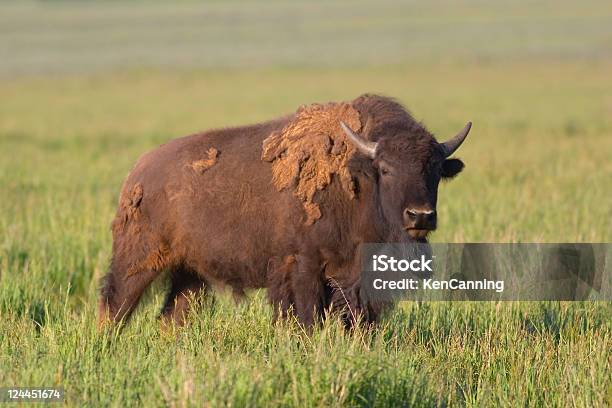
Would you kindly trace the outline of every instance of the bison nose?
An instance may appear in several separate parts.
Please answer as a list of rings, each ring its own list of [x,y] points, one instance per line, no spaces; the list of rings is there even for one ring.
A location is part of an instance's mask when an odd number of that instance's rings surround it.
[[[406,229],[425,229],[430,230],[436,228],[436,211],[429,209],[406,208],[404,211],[403,216]]]

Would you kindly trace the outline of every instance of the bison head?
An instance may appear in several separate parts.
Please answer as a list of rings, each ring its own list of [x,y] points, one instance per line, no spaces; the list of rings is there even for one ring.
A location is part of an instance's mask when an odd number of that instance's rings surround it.
[[[454,137],[443,143],[439,143],[422,126],[396,127],[379,133],[375,141],[369,141],[352,131],[345,123],[341,122],[341,126],[349,140],[353,143],[359,153],[366,157],[371,164],[371,173],[375,184],[374,189],[375,204],[377,211],[383,222],[387,241],[396,242],[414,241],[425,242],[428,233],[437,227],[437,216],[436,209],[439,180],[455,177],[465,166],[461,160],[449,157],[456,151],[465,139],[471,129],[471,121]]]

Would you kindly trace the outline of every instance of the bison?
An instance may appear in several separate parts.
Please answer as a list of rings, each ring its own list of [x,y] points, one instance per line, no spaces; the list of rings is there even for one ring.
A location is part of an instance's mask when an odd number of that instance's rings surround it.
[[[173,140],[143,155],[134,166],[123,185],[115,218],[112,224],[113,246],[110,267],[103,281],[99,304],[100,322],[117,321],[129,317],[146,287],[165,269],[170,273],[171,287],[161,314],[165,321],[183,323],[189,306],[188,298],[218,284],[231,288],[236,298],[242,298],[245,288],[267,288],[271,304],[285,315],[290,309],[305,326],[312,326],[330,305],[346,302],[354,319],[362,315],[366,321],[376,321],[380,309],[360,299],[360,278],[359,252],[361,244],[371,242],[426,242],[428,233],[437,227],[436,203],[439,181],[456,176],[465,167],[461,160],[450,157],[467,137],[471,123],[448,141],[441,143],[399,103],[390,98],[366,94],[349,102],[302,106],[296,113],[256,125],[209,131]]]

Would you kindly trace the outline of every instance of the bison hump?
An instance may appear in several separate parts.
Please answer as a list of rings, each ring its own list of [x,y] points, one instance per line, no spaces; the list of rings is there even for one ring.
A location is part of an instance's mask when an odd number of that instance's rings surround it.
[[[279,191],[289,188],[293,188],[293,194],[302,201],[306,216],[306,225],[311,225],[322,216],[320,208],[313,200],[316,192],[324,189],[331,183],[332,177],[336,174],[349,198],[354,198],[354,186],[347,164],[354,152],[354,147],[346,138],[340,126],[341,120],[357,132],[362,128],[358,112],[350,103],[330,103],[328,104],[316,104],[300,107],[296,113],[295,118],[281,130],[271,133],[263,142],[261,159],[272,163],[272,182]]]

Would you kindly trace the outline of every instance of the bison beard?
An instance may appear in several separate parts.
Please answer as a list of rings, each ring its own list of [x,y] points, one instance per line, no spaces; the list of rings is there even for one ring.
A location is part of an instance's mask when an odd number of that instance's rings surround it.
[[[364,95],[348,103],[316,104],[300,108],[295,114],[252,126],[211,131],[174,140],[142,156],[129,174],[123,185],[113,226],[113,253],[109,270],[103,281],[99,306],[99,322],[118,321],[129,317],[146,287],[164,270],[169,270],[171,286],[161,317],[167,322],[184,323],[191,297],[206,293],[209,286],[228,285],[237,298],[243,297],[245,288],[266,288],[277,318],[294,313],[304,325],[310,326],[321,318],[326,310],[335,311],[349,327],[357,321],[375,322],[388,305],[371,303],[361,295],[359,257],[361,244],[372,242],[410,242],[415,234],[423,235],[435,226],[435,207],[439,179],[453,177],[464,166],[458,159],[447,159],[465,139],[469,126],[448,142],[441,144],[398,103],[391,99],[374,95]],[[405,214],[418,214],[409,220]]]

